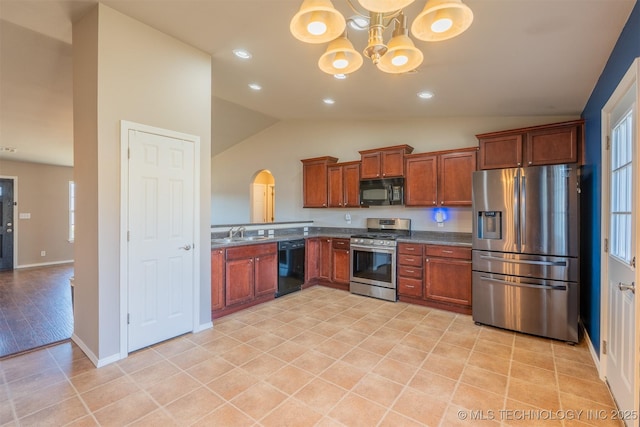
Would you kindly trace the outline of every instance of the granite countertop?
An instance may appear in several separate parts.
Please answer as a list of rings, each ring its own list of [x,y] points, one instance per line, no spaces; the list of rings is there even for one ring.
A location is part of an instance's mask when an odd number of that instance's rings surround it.
[[[355,233],[351,230],[337,229],[333,231],[326,229],[318,231],[310,231],[306,234],[302,233],[290,233],[263,238],[256,240],[237,240],[225,242],[220,239],[212,239],[211,246],[212,249],[238,246],[254,244],[263,244],[284,241],[318,237],[341,238],[349,238]],[[397,242],[407,242],[425,244],[450,245],[452,246],[471,247],[471,233],[445,232],[421,231],[413,231],[411,236],[402,237],[398,238]]]

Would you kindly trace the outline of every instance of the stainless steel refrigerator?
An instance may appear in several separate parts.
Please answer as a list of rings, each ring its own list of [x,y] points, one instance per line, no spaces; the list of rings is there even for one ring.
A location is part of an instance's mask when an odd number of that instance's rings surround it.
[[[472,313],[474,322],[570,342],[578,342],[579,292],[579,171],[576,165],[543,166],[479,171],[473,173]]]

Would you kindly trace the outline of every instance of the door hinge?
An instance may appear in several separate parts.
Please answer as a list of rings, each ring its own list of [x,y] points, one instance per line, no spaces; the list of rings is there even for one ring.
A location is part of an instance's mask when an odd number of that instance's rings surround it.
[[[127,231],[127,242],[131,241],[130,240],[130,231]]]
[[[130,148],[128,148],[127,151],[127,158],[130,159]]]
[[[607,341],[605,340],[603,340],[602,354],[605,355],[607,354]]]
[[[610,150],[610,137],[611,136],[607,135],[606,146],[606,150]]]
[[[130,324],[130,315],[131,314],[127,313],[127,324]]]
[[[607,253],[608,253],[608,238],[605,238],[604,241],[604,252]]]
[[[634,269],[636,266],[636,259],[635,255],[632,259],[632,260],[630,264]]]

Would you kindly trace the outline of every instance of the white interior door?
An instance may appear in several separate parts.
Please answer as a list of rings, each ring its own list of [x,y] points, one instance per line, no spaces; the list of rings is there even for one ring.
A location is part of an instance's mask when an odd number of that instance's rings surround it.
[[[193,142],[136,130],[129,130],[129,145],[128,230],[129,234],[128,251],[128,351],[132,351],[193,330],[194,272],[194,170],[194,146]]]
[[[637,127],[636,85],[634,84],[612,107],[609,115],[608,126],[609,147],[607,158],[603,158],[603,173],[607,174],[609,194],[606,213],[608,217],[607,237],[609,246],[606,262],[607,320],[606,377],[620,410],[634,412],[637,396],[637,375],[638,351],[636,347],[636,322],[637,298],[635,294],[637,233],[638,180]],[[630,427],[634,421],[630,418],[626,421]]]
[[[266,220],[265,222],[275,222],[275,185],[269,184],[267,186],[267,195],[266,200],[267,198]]]
[[[251,183],[251,196],[252,202],[251,223],[263,223],[267,222],[266,217],[266,211],[267,207],[266,203],[267,201],[266,197],[267,185],[258,183]]]

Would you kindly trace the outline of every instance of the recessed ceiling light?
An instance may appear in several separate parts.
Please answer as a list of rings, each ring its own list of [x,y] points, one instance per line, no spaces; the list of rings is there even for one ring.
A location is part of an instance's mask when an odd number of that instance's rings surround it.
[[[233,52],[238,58],[244,59],[248,59],[252,58],[252,54],[249,52],[243,49],[234,49]]]
[[[332,105],[335,104],[335,100],[334,100],[330,98],[326,98],[322,100],[324,101],[323,102],[328,105]]]
[[[262,86],[256,83],[251,83],[247,86],[249,86],[249,88],[255,91],[260,91],[262,88]]]
[[[355,15],[357,16],[353,16],[348,19],[349,26],[355,30],[364,30],[368,29],[369,21],[366,17],[359,16]]]
[[[418,97],[422,99],[429,99],[433,98],[434,94],[432,92],[426,91],[422,91],[417,94]]]
[[[334,78],[341,80],[343,80],[347,78],[347,75],[345,74],[336,74],[335,73]]]

